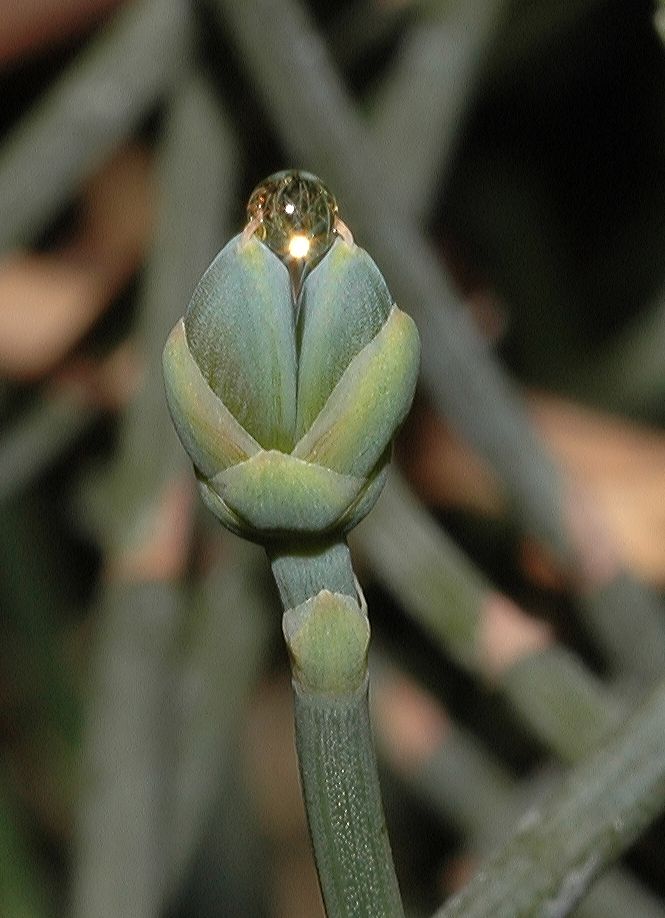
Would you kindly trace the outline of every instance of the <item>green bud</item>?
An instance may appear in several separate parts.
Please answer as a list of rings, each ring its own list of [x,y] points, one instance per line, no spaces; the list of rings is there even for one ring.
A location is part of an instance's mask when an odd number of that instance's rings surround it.
[[[393,302],[382,275],[368,254],[357,246],[352,247],[338,239],[323,260],[308,278],[304,286],[298,325],[299,353],[297,438],[302,437],[308,430],[351,361],[380,331],[392,309]]]
[[[289,273],[283,263],[254,236],[244,243],[236,236],[216,257],[197,286],[184,319],[187,341],[193,357],[210,388],[251,436],[265,449],[278,449],[288,452],[293,446],[296,412],[296,375],[297,369],[293,311],[290,307],[291,298]]]
[[[232,239],[216,258],[197,287],[184,318],[173,329],[164,352],[164,372],[169,409],[179,435],[194,464],[204,501],[225,525],[241,535],[258,541],[279,536],[341,534],[357,523],[372,507],[383,486],[392,438],[411,405],[418,372],[419,338],[413,321],[394,305],[380,272],[368,254],[350,241],[337,237],[315,266],[286,264],[262,241],[245,233]],[[299,278],[299,300],[294,303],[294,276]]]
[[[294,680],[311,692],[348,692],[358,688],[362,684],[366,671],[370,629],[367,616],[349,596],[324,590],[301,605],[287,611],[283,618],[283,631],[292,661]]]

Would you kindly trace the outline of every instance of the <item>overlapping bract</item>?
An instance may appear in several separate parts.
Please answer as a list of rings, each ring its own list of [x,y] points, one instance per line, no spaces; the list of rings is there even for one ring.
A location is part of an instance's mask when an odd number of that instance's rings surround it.
[[[294,317],[289,274],[284,264],[255,237],[246,242],[238,235],[220,252],[200,281],[185,315],[174,328],[164,350],[164,370],[168,404],[176,429],[194,464],[204,501],[224,524],[239,534],[257,541],[296,534],[316,536],[350,529],[367,513],[381,492],[392,439],[411,405],[418,371],[419,339],[413,320],[395,306],[378,269],[365,251],[339,239],[304,282],[297,324]]]

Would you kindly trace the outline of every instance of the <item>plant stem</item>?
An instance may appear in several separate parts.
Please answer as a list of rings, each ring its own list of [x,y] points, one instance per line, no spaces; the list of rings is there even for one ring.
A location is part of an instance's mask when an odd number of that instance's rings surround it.
[[[140,349],[146,368],[144,383],[122,417],[122,440],[113,469],[99,488],[102,506],[101,535],[109,557],[109,574],[99,608],[99,645],[93,662],[95,691],[90,706],[83,762],[94,779],[85,782],[78,821],[73,888],[73,916],[155,918],[178,883],[177,870],[185,870],[189,855],[184,846],[193,843],[188,825],[175,843],[172,839],[178,822],[180,763],[174,707],[183,674],[179,652],[186,607],[177,564],[167,558],[158,569],[126,570],[123,559],[136,557],[147,541],[154,542],[164,494],[179,488],[186,462],[164,405],[161,372],[161,351],[164,339],[217,245],[218,227],[225,221],[228,181],[235,175],[234,145],[206,82],[190,74],[171,100],[160,164],[160,202],[156,242],[146,269],[138,327]],[[180,558],[187,553],[185,524],[176,550]],[[191,732],[187,755],[201,753]],[[182,508],[172,512],[171,525],[175,525]]]
[[[660,812],[665,798],[665,685],[661,683],[650,699],[607,744],[570,773],[559,792],[548,804],[531,811],[511,841],[485,864],[465,890],[436,914],[436,918],[475,918],[540,914],[554,916],[568,914],[596,875],[623,852]]]
[[[292,659],[296,738],[304,800],[327,918],[400,918],[404,915],[386,830],[369,719],[367,656],[369,629],[364,604],[359,605],[349,550],[344,542],[333,542],[310,547],[296,546],[268,551],[285,612],[284,632]]]
[[[496,596],[481,574],[437,526],[394,473],[381,499],[358,533],[362,550],[380,579],[401,602],[406,612],[426,630],[442,651],[467,670],[496,684],[528,729],[565,761],[575,761],[592,750],[621,719],[623,704],[568,650],[553,643],[552,637],[534,631],[534,621],[514,606],[511,618],[514,630],[521,636],[510,657],[494,657],[489,633]]]
[[[223,535],[218,561],[194,589],[185,632],[182,636],[183,666],[173,716],[177,721],[177,753],[172,799],[173,823],[179,830],[170,834],[170,856],[167,867],[171,895],[175,893],[183,879],[200,859],[217,855],[223,864],[219,887],[220,895],[225,895],[244,876],[245,862],[237,877],[232,868],[238,861],[238,846],[245,837],[241,828],[233,846],[227,836],[219,840],[219,824],[213,830],[211,817],[222,799],[224,814],[217,817],[229,828],[247,816],[239,799],[231,801],[226,792],[242,796],[236,783],[243,780],[237,769],[237,745],[252,693],[256,688],[273,633],[268,613],[269,581],[265,576],[265,561],[257,547],[229,535]],[[201,851],[201,841],[207,830],[212,832],[220,847]],[[234,912],[224,898],[218,908],[218,914],[252,914],[251,909]],[[260,885],[254,880],[251,890],[246,890],[248,900],[254,901]],[[229,845],[228,851],[220,850],[225,843]]]
[[[445,729],[440,739],[429,743],[425,756],[408,757],[409,741],[396,733],[385,701],[377,706],[384,713],[375,720],[378,754],[392,767],[414,795],[421,800],[446,824],[451,824],[464,836],[464,851],[474,860],[487,856],[505,841],[525,812],[548,797],[562,778],[549,767],[536,770],[517,781],[508,769],[484,747],[479,739],[449,718],[451,712],[445,712]],[[623,918],[627,915],[638,915],[642,918],[665,918],[665,908],[655,893],[649,891],[625,868],[616,864],[596,881],[574,913],[576,918]],[[380,657],[377,685],[376,654],[373,658],[374,694],[391,693],[404,677]]]
[[[76,440],[97,415],[97,411],[91,402],[86,402],[85,393],[71,386],[48,393],[28,408],[10,428],[4,431],[0,440],[0,502],[7,501],[22,491],[50,467]]]
[[[315,596],[322,588],[356,598],[356,589],[349,548],[345,542],[336,542],[310,546],[300,546],[284,551],[280,549],[269,551],[272,570],[280,595],[285,610],[292,609]]]
[[[165,750],[170,751],[172,726],[172,652],[177,643],[181,609],[180,595],[166,582],[108,585],[99,611],[97,645],[93,666],[93,684],[83,751],[86,782],[78,813],[71,914],[76,917],[119,918],[123,915],[152,918],[160,913],[163,887],[168,879],[163,868],[169,840],[168,806],[170,793],[164,770]]]
[[[368,706],[368,677],[356,692],[332,696],[307,692],[294,681],[296,740],[305,802],[327,914],[331,916],[387,916],[403,915],[382,808],[375,756],[371,736]]]
[[[506,5],[504,0],[467,0],[466,3],[432,5],[426,14],[416,18],[404,35],[400,52],[373,105],[373,135],[377,149],[383,150],[386,173],[400,177],[399,190],[403,197],[396,208],[417,218],[428,218],[433,202],[432,188],[442,186],[460,130],[462,119],[476,93],[491,41],[495,35]]]
[[[190,9],[183,0],[145,0],[136,4],[126,5],[26,116],[5,140],[0,158],[0,207],[6,216],[0,228],[0,249],[28,242],[68,199],[83,179],[92,173],[132,130],[135,125],[165,92],[176,84],[186,60],[190,34]]]

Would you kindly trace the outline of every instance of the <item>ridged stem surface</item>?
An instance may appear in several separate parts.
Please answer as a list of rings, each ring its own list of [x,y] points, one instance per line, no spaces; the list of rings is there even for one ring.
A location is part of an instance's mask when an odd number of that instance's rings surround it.
[[[369,629],[364,601],[358,596],[348,547],[342,540],[316,546],[285,545],[268,552],[284,608],[284,632],[292,663],[293,675],[296,741],[304,800],[327,918],[400,918],[404,915],[385,823],[369,718],[367,656]]]
[[[324,696],[303,691],[294,683],[296,738],[304,798],[327,915],[360,918],[395,918],[403,913],[383,812],[368,713],[368,679],[356,692],[337,696]]]
[[[652,696],[608,743],[573,770],[565,780],[558,794],[546,806],[534,808],[523,820],[514,837],[483,866],[464,890],[436,914],[435,918],[511,918],[530,915],[563,916],[570,912],[595,877],[626,850],[662,810],[665,794],[665,685],[661,684]]]

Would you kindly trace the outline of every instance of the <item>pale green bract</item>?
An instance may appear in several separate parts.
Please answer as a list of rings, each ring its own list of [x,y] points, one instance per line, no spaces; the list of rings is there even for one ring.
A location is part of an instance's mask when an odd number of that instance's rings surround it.
[[[175,326],[167,342],[163,362],[168,405],[178,434],[195,466],[203,500],[224,525],[240,535],[261,542],[282,538],[320,537],[348,531],[370,510],[382,489],[392,438],[410,408],[418,372],[420,345],[415,323],[394,304],[377,266],[364,250],[339,238],[304,281],[296,324],[288,270],[279,258],[255,236],[246,240],[239,234],[219,253],[198,284],[185,315]]]

